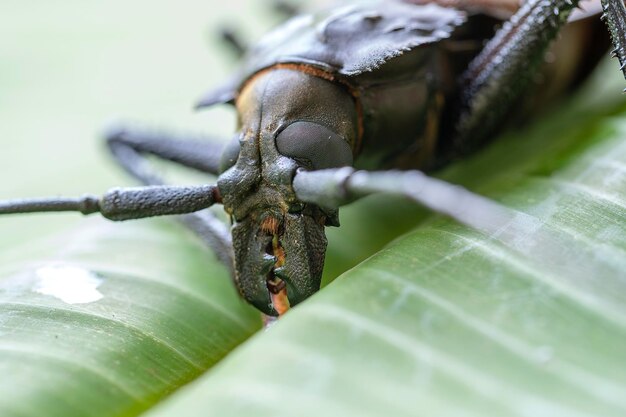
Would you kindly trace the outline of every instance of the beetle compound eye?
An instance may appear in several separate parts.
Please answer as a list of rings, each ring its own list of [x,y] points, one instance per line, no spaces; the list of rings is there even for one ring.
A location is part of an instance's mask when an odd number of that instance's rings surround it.
[[[310,168],[317,169],[333,168],[352,165],[353,159],[352,151],[350,146],[344,138],[327,128],[316,123],[301,121],[293,123],[280,132],[276,138],[276,146],[278,151],[283,155],[299,161],[304,161],[310,164]]]
[[[225,171],[235,165],[240,153],[240,135],[238,134],[231,139],[223,149],[220,161],[220,173]]]

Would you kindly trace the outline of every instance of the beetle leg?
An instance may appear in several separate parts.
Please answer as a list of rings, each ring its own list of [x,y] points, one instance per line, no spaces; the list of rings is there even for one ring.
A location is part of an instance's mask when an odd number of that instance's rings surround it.
[[[219,170],[219,163],[223,145],[216,140],[209,137],[192,137],[175,135],[171,133],[158,132],[142,129],[115,126],[105,132],[106,142],[115,159],[125,169],[144,183],[149,184],[154,182],[154,178],[147,180],[135,174],[136,169],[133,165],[137,160],[126,160],[123,149],[128,148],[139,154],[151,154],[172,162],[210,174],[217,175]]]
[[[158,134],[132,129],[115,128],[108,131],[106,135],[107,144],[117,162],[136,179],[147,185],[161,185],[165,182],[155,171],[143,154],[152,154],[171,161],[212,174],[217,174],[222,145],[210,140],[198,138],[192,140],[170,135]],[[232,273],[233,267],[232,243],[228,227],[208,210],[204,210],[179,216],[179,220],[203,240],[213,251],[219,260],[227,266]]]
[[[225,26],[220,29],[218,33],[219,37],[233,52],[237,58],[241,58],[245,53],[248,49],[246,44],[243,40],[239,32],[232,27],[228,26]]]
[[[243,39],[240,32],[234,27],[230,25],[224,25],[219,29],[218,34],[219,38],[230,48],[237,58],[243,57],[250,47]],[[286,19],[291,18],[301,13],[300,8],[293,2],[285,0],[270,0],[270,9]]]
[[[457,118],[453,147],[457,151],[463,152],[474,148],[501,124],[521,93],[528,87],[536,71],[543,61],[546,50],[578,3],[578,0],[528,0],[520,9],[497,33],[487,44],[482,51],[471,63],[461,79],[460,108]]]
[[[626,78],[626,9],[623,0],[602,0],[603,14],[603,18],[606,22],[610,32],[615,48],[612,52],[613,56],[618,58],[620,64],[620,68]]]

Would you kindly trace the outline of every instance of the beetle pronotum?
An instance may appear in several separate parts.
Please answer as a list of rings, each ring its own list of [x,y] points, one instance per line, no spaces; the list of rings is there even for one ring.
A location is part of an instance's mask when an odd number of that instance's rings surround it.
[[[163,215],[180,215],[184,223],[204,237],[222,262],[229,266],[242,296],[266,315],[276,316],[319,290],[326,245],[324,226],[338,226],[338,207],[365,195],[380,192],[399,193],[475,227],[484,227],[484,213],[503,218],[509,215],[495,203],[415,171],[356,171],[351,167],[378,169],[394,167],[432,169],[481,142],[499,126],[540,65],[548,46],[579,2],[567,0],[544,1],[530,0],[482,47],[491,30],[479,30],[475,20],[483,18],[452,7],[391,2],[342,7],[317,15],[298,16],[270,34],[248,52],[241,70],[231,80],[202,98],[199,108],[227,102],[236,106],[239,120],[236,137],[223,149],[214,145],[125,129],[110,130],[107,143],[117,161],[146,187],[113,189],[101,197],[24,199],[0,202],[0,214],[48,211],[78,211],[85,214],[98,212],[110,220],[124,220]],[[167,186],[146,162],[147,153],[219,176],[215,184],[192,186]],[[624,64],[623,32],[626,22],[623,2],[602,1],[620,60]],[[203,209],[220,202],[232,219],[231,239],[224,225]]]

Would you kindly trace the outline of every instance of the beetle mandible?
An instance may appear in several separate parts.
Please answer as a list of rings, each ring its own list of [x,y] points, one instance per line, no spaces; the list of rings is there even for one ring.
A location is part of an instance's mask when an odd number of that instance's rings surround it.
[[[417,172],[373,172],[365,170],[394,168],[431,170],[476,147],[500,126],[541,65],[546,50],[579,2],[571,0],[528,0],[494,36],[494,19],[462,9],[430,3],[390,2],[345,6],[317,14],[294,17],[246,52],[241,69],[232,79],[203,97],[197,107],[228,103],[237,107],[238,131],[224,149],[205,143],[161,137],[122,128],[109,131],[106,141],[117,161],[146,187],[113,189],[101,197],[25,199],[0,202],[0,214],[48,211],[77,211],[87,214],[98,212],[110,220],[126,220],[162,215],[180,215],[184,223],[203,237],[230,270],[241,295],[264,314],[276,317],[319,290],[326,247],[325,226],[338,226],[338,207],[367,194],[383,191],[408,195],[428,206],[464,220],[455,211],[429,199],[427,190],[444,185]],[[219,176],[216,184],[192,186],[169,186],[145,163],[147,153]],[[601,1],[621,65],[626,63],[624,45],[625,8],[622,2]],[[204,209],[220,202],[232,220],[231,239],[225,226]],[[494,15],[503,11],[498,7],[486,6]],[[467,1],[470,7],[486,3]]]

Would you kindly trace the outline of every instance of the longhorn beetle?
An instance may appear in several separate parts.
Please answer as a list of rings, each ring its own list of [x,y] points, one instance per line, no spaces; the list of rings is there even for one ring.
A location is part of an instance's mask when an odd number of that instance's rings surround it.
[[[578,4],[576,0],[529,0],[493,35],[493,24],[485,25],[485,16],[433,3],[386,2],[346,6],[315,15],[298,15],[279,27],[246,52],[241,68],[228,82],[204,96],[197,107],[226,103],[235,105],[238,115],[238,132],[223,149],[213,144],[152,135],[122,128],[108,132],[108,145],[116,160],[145,187],[113,189],[101,197],[23,199],[0,202],[0,214],[52,211],[78,211],[84,214],[97,213],[116,221],[164,215],[180,215],[183,222],[202,237],[229,268],[241,295],[267,316],[277,316],[319,290],[326,246],[324,226],[338,226],[338,207],[370,193],[385,192],[406,195],[429,207],[471,224],[473,213],[488,202],[468,192],[430,178],[418,171],[374,171],[370,169],[409,168],[431,170],[474,148],[498,128],[520,96],[529,87],[549,45]],[[144,158],[147,153],[218,176],[216,184],[189,186],[166,185]],[[605,17],[616,47],[614,51],[624,69],[626,13],[622,0],[602,0]],[[230,232],[205,209],[216,203],[221,203],[233,222]],[[488,3],[468,1],[460,3],[470,6]],[[460,208],[461,199],[472,204]],[[502,11],[488,5],[486,11]]]

